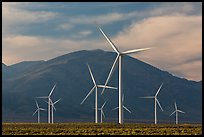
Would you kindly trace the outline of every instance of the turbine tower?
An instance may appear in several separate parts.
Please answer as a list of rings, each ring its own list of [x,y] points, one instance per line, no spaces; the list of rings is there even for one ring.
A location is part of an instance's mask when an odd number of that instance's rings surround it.
[[[102,117],[104,116],[105,119],[105,113],[104,115],[103,109],[107,101],[105,102],[104,103],[101,108],[99,108],[97,109],[101,111],[101,124],[102,122]]]
[[[117,89],[117,88],[109,86],[99,85],[97,85],[92,73],[92,72],[88,64],[87,64],[91,77],[94,84],[93,88],[90,90],[90,91],[81,103],[82,105],[83,103],[87,98],[93,91],[95,88],[95,123],[98,123],[98,88],[106,88],[113,89]]]
[[[45,109],[39,107],[38,102],[37,104],[37,100],[36,102],[35,100],[37,108],[35,112],[34,112],[32,116],[34,116],[37,111],[38,113],[38,123],[40,123],[40,110],[46,111],[45,110]]]
[[[35,98],[47,98],[48,100],[48,123],[50,123],[50,112],[51,98],[50,99],[51,95],[53,92],[56,86],[56,84],[55,84],[50,92],[48,96],[38,97]]]
[[[124,52],[120,52],[113,43],[103,31],[100,27],[98,27],[101,32],[111,46],[117,54],[116,58],[109,73],[109,74],[105,83],[105,87],[106,86],[108,82],[114,68],[117,62],[118,62],[119,68],[119,82],[118,80],[119,84],[119,124],[122,124],[123,122],[123,112],[122,105],[123,107],[122,100],[122,93],[123,95],[122,88],[122,59],[123,55],[125,55],[138,52],[144,51],[149,49],[151,48],[145,48],[130,50]],[[103,94],[103,93],[105,89],[105,88],[103,89],[101,94]]]
[[[175,103],[175,110],[170,116],[174,114],[175,112],[176,114],[176,124],[178,124],[178,112],[182,113],[186,113],[182,111],[177,109],[176,101]]]
[[[53,121],[54,116],[53,112],[54,114],[53,107],[56,112],[56,109],[54,105],[61,100],[61,98],[59,99],[53,103],[51,99],[50,98],[51,107],[52,105],[51,110],[51,123],[55,123]],[[46,103],[48,103],[47,100]]]
[[[164,83],[162,83],[159,88],[155,95],[155,96],[139,97],[142,98],[154,98],[155,110],[155,124],[157,124],[157,112],[156,107],[157,109],[157,104],[158,104],[162,111],[163,111],[163,110],[157,98],[157,96],[163,84]]]

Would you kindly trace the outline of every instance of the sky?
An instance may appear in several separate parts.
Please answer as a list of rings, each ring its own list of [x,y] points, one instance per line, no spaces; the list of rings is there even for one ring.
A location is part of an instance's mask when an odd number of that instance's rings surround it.
[[[152,49],[135,54],[131,54],[130,56],[154,66],[162,70],[167,71],[176,76],[190,80],[198,81],[202,80],[202,2],[143,2],[15,2],[2,2],[2,62],[7,65],[11,65],[23,61],[48,60],[72,52],[82,50],[88,50],[101,49],[107,51],[114,51],[105,39],[97,27],[100,26],[120,51],[125,51],[140,48],[153,47]]]

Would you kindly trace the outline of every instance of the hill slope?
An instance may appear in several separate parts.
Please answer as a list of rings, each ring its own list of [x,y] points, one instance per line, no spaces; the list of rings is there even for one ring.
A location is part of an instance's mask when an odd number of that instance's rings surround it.
[[[81,121],[94,121],[94,110],[92,109],[94,106],[94,93],[80,106],[81,102],[93,86],[93,84],[86,64],[89,63],[95,78],[98,84],[104,84],[109,71],[116,56],[116,54],[112,52],[107,52],[100,50],[95,50],[87,51],[84,50],[76,52],[70,53],[59,57],[30,66],[19,72],[11,75],[9,79],[3,81],[3,91],[2,110],[3,120],[16,120],[33,121],[37,119],[31,117],[36,108],[33,96],[44,96],[48,95],[54,84],[57,83],[57,86],[52,96],[53,101],[62,98],[62,100],[56,105],[57,111],[54,113],[56,121],[78,120]],[[179,114],[179,121],[194,122],[202,122],[202,82],[189,81],[185,79],[176,77],[165,71],[161,70],[143,62],[129,56],[125,56],[123,60],[123,89],[125,96],[124,105],[132,111],[131,115],[124,110],[124,119],[129,122],[134,121],[141,121],[145,120],[153,122],[154,118],[154,105],[153,99],[141,99],[140,96],[153,96],[156,92],[162,82],[165,82],[158,96],[159,101],[165,111],[163,113],[158,107],[158,121],[174,121],[174,117],[168,117],[174,110],[174,101],[177,101],[178,108],[186,112],[186,114]],[[118,92],[113,90],[108,90],[101,96],[99,96],[99,108],[105,100],[108,100],[107,104],[104,109],[107,118],[103,121],[109,121],[111,120],[117,122],[118,115],[118,111],[111,111],[114,107],[118,106]],[[117,66],[112,77],[111,77],[109,85],[114,86],[118,86],[118,70]],[[47,104],[42,100],[38,99],[40,107],[47,108]],[[46,122],[46,112],[42,112],[42,119]]]

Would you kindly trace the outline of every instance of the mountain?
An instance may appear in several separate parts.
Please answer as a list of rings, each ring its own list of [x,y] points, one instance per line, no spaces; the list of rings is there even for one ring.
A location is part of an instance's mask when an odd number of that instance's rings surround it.
[[[6,66],[3,62],[2,64],[2,72],[3,76],[2,74],[2,79],[5,79],[6,78],[6,74],[8,69],[7,64]]]
[[[2,70],[6,69],[7,65],[6,67],[6,64],[2,63]]]
[[[40,60],[42,61],[25,61],[15,64],[14,64],[10,66],[9,65],[9,69],[16,71],[18,71],[26,69],[37,64],[45,62],[46,61]]]
[[[59,98],[63,99],[55,105],[57,110],[58,111],[54,112],[55,120],[63,122],[68,121],[83,121],[94,122],[94,91],[81,106],[81,102],[93,86],[92,80],[88,70],[87,63],[89,64],[93,73],[95,79],[98,84],[104,84],[109,71],[116,56],[116,54],[112,52],[108,52],[101,50],[91,50],[89,51],[83,50],[63,55],[47,61],[43,61],[34,65],[27,65],[28,61],[22,64],[17,64],[14,66],[22,66],[20,67],[16,67],[17,70],[20,68],[24,71],[17,71],[14,69],[12,70],[18,72],[10,75],[9,79],[3,80],[2,97],[2,117],[3,121],[36,121],[36,117],[32,118],[32,114],[36,109],[34,96],[47,96],[56,82],[57,84],[56,88],[52,95],[53,102]],[[186,112],[186,114],[179,114],[179,121],[184,122],[197,123],[201,123],[202,119],[202,82],[190,81],[186,79],[177,77],[165,71],[159,69],[153,66],[129,56],[124,56],[123,61],[123,79],[124,105],[132,111],[131,115],[124,110],[124,120],[127,122],[153,122],[154,118],[154,103],[153,99],[144,99],[138,98],[144,96],[153,96],[156,92],[162,82],[165,82],[158,96],[159,101],[165,111],[163,112],[158,108],[157,114],[158,122],[174,122],[174,116],[170,117],[169,116],[174,110],[174,101],[177,101],[178,108]],[[108,100],[104,110],[106,117],[104,121],[110,121],[117,122],[118,116],[118,111],[112,111],[112,109],[118,106],[118,90],[105,90],[104,94],[99,96],[99,107],[104,101]],[[116,67],[108,85],[114,86],[118,87],[118,68]],[[39,105],[44,108],[48,108],[43,99],[38,99]],[[46,112],[42,112],[42,120],[46,123]],[[97,92],[101,93],[101,89]]]
[[[5,72],[5,74],[7,78],[11,77],[11,78],[16,76],[14,75],[18,75],[18,73],[22,72],[27,69],[31,67],[44,62],[45,61],[24,61],[22,62],[8,66],[5,67],[5,64],[2,63],[2,70],[4,66]]]
[[[2,70],[3,74],[7,69],[7,67],[3,62],[2,64]]]

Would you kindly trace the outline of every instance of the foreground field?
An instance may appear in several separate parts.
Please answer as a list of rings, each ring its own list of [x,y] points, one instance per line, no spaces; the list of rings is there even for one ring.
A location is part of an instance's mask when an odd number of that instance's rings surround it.
[[[110,123],[97,124],[91,123],[57,123],[51,124],[43,123],[39,124],[35,123],[2,123],[2,134],[5,135],[201,135],[202,133],[202,125],[200,124],[181,124],[177,125],[173,124],[160,124],[156,125],[152,124],[125,124],[121,125]]]

